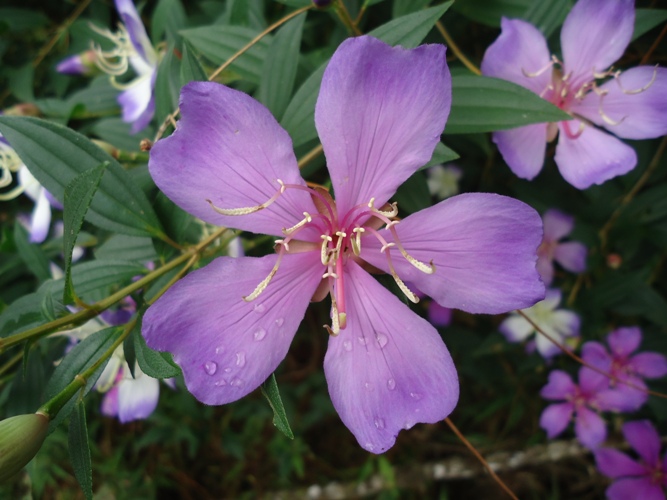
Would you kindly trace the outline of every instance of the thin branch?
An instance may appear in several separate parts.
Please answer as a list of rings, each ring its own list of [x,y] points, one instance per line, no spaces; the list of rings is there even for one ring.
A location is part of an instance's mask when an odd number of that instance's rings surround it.
[[[314,148],[303,156],[298,162],[298,168],[300,169],[302,168],[315,158],[321,154],[323,150],[323,146],[320,144]]]
[[[642,65],[646,65],[648,62],[652,54],[658,46],[667,33],[667,24],[666,24],[654,42],[646,53],[642,58],[639,64]]]
[[[437,20],[436,27],[446,41],[447,45],[457,57],[465,67],[469,69],[473,73],[477,75],[481,75],[480,69],[474,64],[465,56],[441,22]]]

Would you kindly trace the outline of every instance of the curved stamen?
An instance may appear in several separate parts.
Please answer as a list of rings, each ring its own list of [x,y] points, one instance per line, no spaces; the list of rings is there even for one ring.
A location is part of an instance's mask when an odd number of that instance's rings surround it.
[[[282,231],[285,236],[289,236],[292,233],[303,227],[305,225],[311,222],[312,222],[312,218],[308,212],[303,212],[304,217],[305,218],[290,228],[283,228]]]
[[[598,112],[604,122],[611,126],[618,125],[624,121],[626,117],[624,116],[619,120],[613,120],[604,112],[602,107],[603,103],[603,99],[608,93],[607,91],[603,91],[598,95],[600,95],[600,99],[599,103]]]
[[[434,273],[436,269],[434,265],[432,259],[429,264],[424,263],[413,257],[405,250],[396,231],[394,227],[399,221],[393,221],[387,227],[391,232],[397,247],[404,258],[411,264],[416,268],[422,272],[429,275]]]
[[[111,41],[115,46],[111,50],[105,51],[98,45],[93,43],[92,47],[95,54],[95,64],[105,73],[115,76],[119,76],[125,73],[129,67],[129,57],[137,54],[126,28],[123,24],[118,24],[118,31],[114,33],[107,29],[102,29],[91,23],[89,23],[90,28],[97,33]]]
[[[533,78],[539,76],[555,65],[553,64],[558,64],[559,62],[555,56],[552,56],[552,59],[547,65],[540,69],[535,72],[527,72],[524,68],[520,68],[523,75],[529,78]]]
[[[375,198],[371,198],[368,204],[368,208],[374,213],[380,214],[390,219],[398,215],[398,210],[396,201],[388,205],[393,209],[390,211],[383,211],[374,207]]]
[[[624,89],[622,85],[619,77],[621,73],[619,70],[614,76],[619,87],[624,94],[629,95],[633,95],[641,93],[647,90],[651,87],[656,80],[657,76],[657,71],[658,67],[657,64],[654,68],[652,77],[648,84],[643,87],[639,89],[631,90]]]
[[[566,136],[571,139],[577,139],[582,134],[584,130],[586,125],[583,121],[579,121],[579,125],[578,129],[576,133],[574,133],[570,130],[569,123],[568,121],[564,121],[562,122],[565,132]]]
[[[326,266],[329,265],[330,258],[330,254],[328,250],[328,243],[334,240],[329,236],[324,234],[320,236],[322,240],[321,251],[321,263]]]
[[[287,184],[283,187],[288,188],[296,189],[308,192],[312,196],[317,197],[323,204],[326,208],[330,215],[332,222],[336,219],[335,213],[333,208],[327,199],[320,193],[316,190],[309,187],[296,184]]]
[[[242,297],[245,302],[250,302],[256,299],[266,288],[277,272],[284,254],[287,249],[284,243],[280,240],[276,240],[276,244],[279,244],[281,248],[280,249],[277,260],[275,264],[267,277],[259,283],[255,289],[250,295]]]
[[[280,185],[279,190],[268,200],[262,204],[251,207],[246,207],[229,209],[225,209],[215,206],[211,200],[207,199],[206,200],[217,213],[227,216],[236,216],[252,214],[266,208],[278,199],[281,194],[285,191],[286,187],[284,183],[279,179],[277,181]]]
[[[361,251],[361,236],[366,230],[362,227],[357,227],[353,229],[354,237],[350,240],[353,252],[359,258]]]

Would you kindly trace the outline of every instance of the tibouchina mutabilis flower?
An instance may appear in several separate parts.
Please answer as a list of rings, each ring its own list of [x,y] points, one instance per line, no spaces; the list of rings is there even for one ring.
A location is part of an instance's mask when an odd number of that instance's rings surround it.
[[[561,301],[561,292],[557,289],[548,289],[544,300],[523,311],[527,316],[551,337],[562,345],[574,337],[578,337],[580,328],[580,317],[572,311],[557,308]],[[526,319],[517,313],[512,313],[500,324],[499,329],[509,342],[522,342],[528,339],[531,335],[536,334],[535,343],[538,351],[544,358],[549,358],[561,352],[560,348],[545,336],[536,331],[534,326]]]
[[[601,368],[609,366],[609,373],[619,380],[630,383],[634,386],[646,389],[643,379],[651,379],[664,377],[667,373],[667,358],[662,354],[655,352],[643,352],[632,354],[638,349],[642,339],[641,330],[637,327],[622,327],[611,332],[607,337],[608,350],[602,343],[592,341],[585,343],[582,348],[582,357],[584,361],[594,366]],[[637,399],[636,408],[641,407],[649,397],[647,393],[622,383],[616,383],[612,380],[611,384],[621,391],[627,392],[629,396]]]
[[[486,51],[481,68],[484,75],[505,79],[525,87],[572,115],[572,120],[555,123],[531,125],[493,133],[493,138],[506,162],[515,174],[522,178],[533,179],[540,171],[544,162],[546,143],[558,137],[555,160],[564,179],[580,190],[630,171],[637,165],[636,151],[614,136],[629,139],[648,139],[667,134],[667,69],[647,66],[636,67],[623,72],[611,70],[611,65],[622,56],[632,37],[635,16],[634,0],[579,0],[566,18],[561,33],[562,61],[550,55],[545,38],[535,26],[522,20],[502,19],[500,36]]]
[[[559,242],[570,234],[574,226],[574,218],[555,209],[550,209],[543,214],[544,234],[543,241],[538,250],[538,259],[537,268],[546,286],[552,283],[554,275],[554,260],[567,270],[576,273],[582,273],[586,268],[586,261],[587,249],[582,243],[569,241],[565,242]]]
[[[98,46],[94,47],[97,56],[96,63],[100,69],[111,76],[111,81],[114,86],[122,90],[117,100],[122,110],[122,120],[132,124],[131,132],[136,133],[144,129],[149,123],[154,115],[155,107],[153,92],[158,65],[158,55],[153,47],[135,7],[131,0],[115,0],[116,8],[122,20],[118,27],[118,31],[114,33],[109,30],[103,30],[92,26],[96,31],[110,40],[115,46],[111,49],[106,51]],[[130,67],[134,70],[135,78],[126,83],[117,82],[116,78],[125,74]]]
[[[174,353],[174,360],[182,367],[187,388],[204,404],[225,404],[239,399],[258,387],[282,362],[310,301],[332,296],[330,335],[324,367],[332,402],[342,419],[364,449],[378,454],[392,446],[399,431],[420,422],[437,423],[455,408],[459,391],[457,374],[448,350],[434,327],[412,311],[366,271],[374,267],[390,274],[406,296],[413,301],[419,300],[404,283],[408,281],[443,305],[475,313],[496,313],[531,305],[542,298],[545,291],[535,268],[536,250],[542,238],[541,221],[533,209],[516,200],[493,194],[464,194],[399,220],[397,205],[387,203],[400,184],[429,160],[445,126],[451,103],[451,79],[442,45],[427,45],[411,50],[392,47],[368,36],[345,40],[337,50],[324,73],[314,118],[324,150],[336,200],[324,189],[309,187],[300,175],[290,138],[265,107],[244,93],[215,83],[197,82],[184,86],[180,101],[181,119],[174,134],[152,148],[148,167],[158,187],[180,207],[209,223],[277,236],[275,254],[262,257],[221,257],[179,281],[148,309],[143,321],[143,334],[151,348]]]
[[[621,429],[626,440],[639,456],[639,460],[632,459],[627,455],[617,450],[609,448],[600,448],[594,452],[597,465],[601,473],[615,480],[611,486],[607,489],[606,493],[608,500],[631,500],[635,499],[650,500],[665,500],[665,488],[667,488],[667,455],[660,459],[661,439],[657,431],[648,420],[626,422]]]
[[[548,438],[552,439],[562,433],[573,418],[575,425],[575,434],[580,443],[589,448],[597,448],[606,438],[606,424],[603,418],[598,413],[602,411],[632,411],[635,403],[624,394],[609,388],[609,377],[583,366],[579,371],[579,383],[575,384],[566,372],[559,370],[553,370],[549,375],[548,384],[542,388],[540,394],[544,399],[565,402],[549,405],[543,412],[540,418],[540,427],[546,431]]]

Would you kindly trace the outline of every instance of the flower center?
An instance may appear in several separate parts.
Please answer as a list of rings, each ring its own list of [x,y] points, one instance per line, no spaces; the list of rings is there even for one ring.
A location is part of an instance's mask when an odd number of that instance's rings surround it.
[[[390,250],[395,247],[410,264],[426,274],[434,274],[435,268],[432,262],[427,264],[416,259],[407,252],[401,243],[395,227],[399,223],[397,203],[387,204],[380,209],[375,208],[373,197],[368,203],[353,206],[343,217],[339,216],[335,202],[327,190],[321,186],[311,187],[293,184],[285,184],[280,180],[276,180],[280,187],[270,199],[258,206],[227,209],[216,207],[210,200],[206,200],[216,212],[228,216],[237,216],[251,214],[266,208],[276,201],[287,189],[295,189],[309,192],[318,212],[314,214],[303,212],[304,218],[292,227],[283,229],[284,239],[275,240],[278,258],[271,272],[255,289],[250,295],[242,297],[246,301],[251,301],[257,298],[266,288],[277,272],[284,254],[319,250],[321,263],[324,268],[322,278],[328,287],[332,305],[332,326],[324,325],[330,334],[336,335],[346,327],[347,319],[344,277],[344,267],[349,259],[361,260],[362,235],[367,233],[375,237],[382,245],[380,251],[385,255],[390,273],[402,292],[415,304],[419,301],[418,297],[408,288],[395,271]],[[295,237],[306,228],[315,228],[320,235],[319,241],[303,241]],[[378,230],[383,227],[391,232],[393,241],[388,242]]]

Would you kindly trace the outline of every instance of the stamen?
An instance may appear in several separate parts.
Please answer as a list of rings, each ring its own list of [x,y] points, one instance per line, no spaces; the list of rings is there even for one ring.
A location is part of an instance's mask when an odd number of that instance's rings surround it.
[[[287,229],[283,228],[282,231],[286,236],[290,235],[293,232],[304,226],[306,224],[312,222],[312,218],[309,213],[303,211],[304,219],[299,222],[295,225],[290,228]]]
[[[245,302],[250,302],[256,299],[266,288],[277,272],[286,249],[284,247],[281,243],[281,248],[278,254],[278,257],[276,262],[268,276],[261,282],[257,286],[253,292],[250,295],[242,297]],[[276,243],[280,245],[280,240],[277,240]]]
[[[579,121],[579,125],[578,130],[576,133],[572,133],[570,129],[568,121],[563,121],[562,123],[567,137],[571,139],[577,139],[582,134],[584,130],[586,125],[583,121]]]
[[[130,37],[125,26],[119,23],[118,32],[114,33],[107,29],[102,29],[89,22],[91,29],[112,42],[116,46],[108,51],[103,51],[99,45],[93,44],[92,47],[96,56],[95,63],[101,70],[108,74],[115,76],[119,76],[125,73],[129,67],[129,58],[137,53],[132,43]]]
[[[624,116],[619,120],[613,120],[602,110],[603,98],[607,95],[608,91],[601,91],[600,98],[598,112],[604,122],[611,126],[618,125],[624,121],[626,117]]]
[[[624,89],[620,81],[619,77],[621,73],[619,70],[614,76],[618,85],[623,93],[627,95],[633,95],[641,93],[647,90],[651,87],[656,80],[657,76],[657,71],[658,67],[657,64],[654,68],[652,77],[648,84],[643,87],[639,89],[634,90],[630,90]]]
[[[325,266],[329,264],[330,259],[330,255],[328,251],[328,243],[333,241],[331,237],[327,235],[321,235],[321,239],[323,240],[321,248],[321,263]]]
[[[533,78],[539,76],[551,68],[558,62],[554,55],[553,57],[552,55],[552,59],[547,65],[540,69],[535,72],[528,72],[523,68],[521,68],[522,74],[527,77],[529,78]]]
[[[332,318],[332,322],[331,329],[328,325],[324,325],[330,335],[337,336],[340,332],[340,323],[339,312],[337,302],[335,296],[334,290],[330,289],[331,300],[332,304],[332,312],[331,316]]]
[[[428,265],[424,263],[411,256],[404,248],[396,231],[394,227],[399,221],[392,221],[392,224],[387,226],[391,233],[402,256],[411,264],[416,268],[422,272],[429,275],[434,273],[436,269],[434,265],[432,259]]]
[[[357,227],[352,230],[355,234],[355,237],[349,241],[351,242],[353,253],[359,258],[361,251],[361,234],[365,232],[365,229],[361,227]]]
[[[391,252],[385,251],[393,245],[393,243],[388,243],[375,229],[368,228],[369,230],[383,245],[381,251],[385,254],[390,272],[394,280],[399,288],[410,301],[417,304],[419,302],[419,298],[408,288],[395,271],[391,257]]]
[[[392,209],[391,211],[383,211],[375,208],[374,205],[375,198],[371,198],[368,204],[368,208],[372,211],[371,212],[379,214],[390,219],[397,216],[398,212],[397,203],[395,202],[388,204]]]
[[[267,201],[259,205],[251,207],[246,207],[229,209],[225,209],[215,206],[211,200],[207,199],[206,200],[217,213],[227,216],[236,216],[252,214],[266,208],[278,199],[281,194],[285,192],[286,186],[280,179],[276,179],[280,186],[279,190]]]

